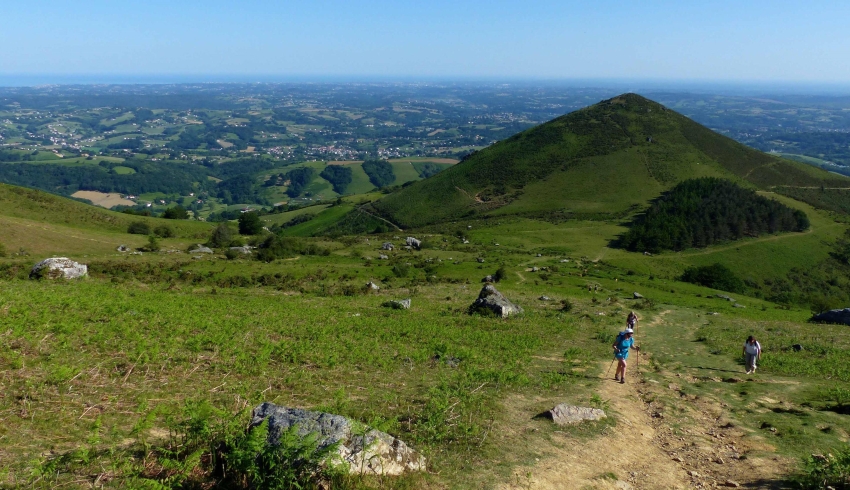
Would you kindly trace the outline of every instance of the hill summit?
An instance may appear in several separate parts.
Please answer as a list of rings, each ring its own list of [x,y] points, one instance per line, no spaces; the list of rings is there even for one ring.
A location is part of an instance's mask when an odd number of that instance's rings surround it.
[[[471,155],[452,168],[390,195],[375,204],[376,211],[403,227],[416,227],[444,221],[480,216],[519,215],[547,215],[616,217],[642,205],[683,180],[702,177],[722,177],[752,187],[764,189],[776,186],[804,187],[819,186],[847,186],[850,180],[803,164],[783,159],[749,148],[655,102],[636,94],[628,93],[584,108],[522,132]]]

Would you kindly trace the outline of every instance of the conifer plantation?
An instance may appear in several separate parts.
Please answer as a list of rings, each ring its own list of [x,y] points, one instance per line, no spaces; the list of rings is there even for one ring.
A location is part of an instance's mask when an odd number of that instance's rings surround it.
[[[665,250],[681,250],[694,247],[701,248],[719,242],[782,232],[799,232],[809,228],[809,220],[803,211],[793,209],[776,201],[759,196],[755,191],[743,188],[728,180],[716,178],[702,178],[684,181],[655,200],[646,212],[621,239],[621,245],[631,251],[645,251],[656,253]]]

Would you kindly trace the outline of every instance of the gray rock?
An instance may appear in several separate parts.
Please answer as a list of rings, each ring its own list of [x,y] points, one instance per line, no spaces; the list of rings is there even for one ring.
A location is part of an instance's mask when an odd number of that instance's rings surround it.
[[[594,421],[603,419],[607,417],[604,411],[600,409],[584,407],[580,407],[566,404],[560,404],[547,412],[547,416],[552,419],[556,425],[566,425],[586,421]]]
[[[468,244],[471,242],[467,239],[463,239],[462,243],[464,244]]]
[[[366,288],[371,290],[376,291],[380,290],[380,288],[377,284],[372,281],[370,281],[366,284]]]
[[[388,242],[384,242],[382,245],[382,250],[390,251],[394,250],[394,246],[392,243]]]
[[[338,443],[337,451],[329,459],[328,463],[335,465],[342,463],[348,464],[350,474],[399,475],[409,471],[426,471],[426,459],[402,441],[388,434],[371,428],[339,415],[280,406],[267,402],[255,407],[251,427],[259,426],[264,420],[268,420],[268,444],[278,444],[281,432],[294,427],[299,438],[316,433],[320,447],[327,447]]]
[[[407,237],[405,241],[406,245],[411,247],[417,250],[421,250],[421,241],[413,237]]]
[[[119,245],[116,250],[119,252],[129,252],[130,250],[130,248],[123,244],[121,245]]]
[[[189,252],[192,253],[206,253],[210,254],[214,253],[212,249],[201,244],[197,244],[192,248],[190,248]]]
[[[250,247],[246,245],[245,246],[237,247],[229,247],[229,250],[231,250],[244,254],[252,254],[251,247]]]
[[[737,303],[736,303],[732,305],[732,307],[737,308],[746,308],[745,306]]]
[[[644,297],[644,296],[637,292],[634,292],[633,295],[633,299],[643,299]]]
[[[544,256],[540,253],[539,253],[535,255],[537,256],[536,257],[540,258],[540,257]]]
[[[45,259],[33,266],[30,273],[30,278],[38,279],[41,278],[55,279],[59,278],[74,279],[82,277],[87,275],[87,266],[76,262],[65,257],[54,257]]]
[[[850,308],[846,308],[842,309],[838,309],[826,311],[814,316],[811,320],[815,321],[828,323],[843,324],[850,325]]]
[[[491,284],[487,284],[482,289],[478,297],[469,308],[470,313],[476,312],[487,311],[491,312],[503,318],[523,312],[522,308],[510,301]]]
[[[537,298],[541,301],[551,301],[551,298],[547,296],[544,295]]]
[[[379,260],[387,260],[390,258],[386,255],[382,254],[379,255]]]
[[[480,257],[478,259],[477,257],[477,262],[480,263],[484,263],[485,261],[485,259]]]
[[[388,307],[394,309],[409,309],[411,305],[411,298],[401,300],[393,300],[383,303],[383,306]]]
[[[734,302],[735,300],[727,295],[724,295],[718,294],[714,296],[721,299],[724,299],[731,302]]]
[[[569,261],[569,259],[564,259],[560,260],[560,263],[568,263]]]
[[[487,283],[491,283],[495,282],[495,277],[494,279],[493,275],[488,275],[484,277],[481,282]]]

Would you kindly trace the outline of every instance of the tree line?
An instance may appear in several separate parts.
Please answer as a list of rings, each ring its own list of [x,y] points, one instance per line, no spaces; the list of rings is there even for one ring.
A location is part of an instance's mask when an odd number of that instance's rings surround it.
[[[654,201],[646,211],[619,240],[621,246],[632,251],[657,253],[663,250],[681,250],[692,247],[701,248],[719,242],[781,232],[803,231],[809,228],[809,220],[803,211],[793,209],[777,201],[760,196],[752,190],[745,189],[728,180],[716,178],[702,178],[683,181]]]

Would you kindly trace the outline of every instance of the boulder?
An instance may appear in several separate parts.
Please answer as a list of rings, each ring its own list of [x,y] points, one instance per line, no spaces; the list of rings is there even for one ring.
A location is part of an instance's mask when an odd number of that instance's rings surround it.
[[[477,257],[477,262],[480,263],[484,263],[485,261],[486,260],[480,257],[478,259]]]
[[[724,295],[718,294],[714,296],[720,299],[724,299],[731,302],[734,302],[735,300],[727,295]]]
[[[131,249],[127,246],[123,244],[121,245],[120,245],[115,249],[119,252],[129,252]]]
[[[407,237],[405,241],[406,245],[412,247],[413,249],[420,250],[421,248],[421,241],[413,237]]]
[[[586,421],[594,421],[603,419],[607,417],[604,411],[600,409],[584,407],[580,407],[567,404],[559,404],[544,414],[549,418],[557,425],[566,425]]]
[[[382,250],[390,251],[394,250],[394,246],[392,243],[388,242],[384,242],[382,245]]]
[[[33,266],[30,273],[30,278],[42,278],[55,279],[59,278],[74,279],[87,275],[87,266],[76,262],[65,257],[54,257],[45,259]]]
[[[543,256],[542,255],[541,253],[537,253],[536,256],[537,257],[539,258]]]
[[[350,474],[400,475],[409,471],[426,471],[426,459],[402,441],[386,433],[376,430],[340,415],[294,408],[289,408],[265,402],[254,409],[251,426],[256,427],[268,419],[268,444],[278,444],[281,432],[294,427],[298,436],[302,437],[316,433],[319,446],[324,448],[337,443],[338,447],[328,462],[332,464],[347,463]]]
[[[393,300],[383,303],[383,306],[388,307],[394,309],[409,309],[411,305],[411,298],[401,300]]]
[[[633,299],[643,299],[644,297],[644,296],[637,292],[633,292]]]
[[[212,249],[201,244],[197,244],[190,248],[189,252],[194,253],[206,253],[210,254],[214,253]]]
[[[481,282],[487,283],[491,283],[495,282],[495,277],[494,279],[493,275],[488,275],[484,277]]]
[[[469,309],[470,313],[485,311],[491,312],[503,318],[523,312],[522,308],[510,301],[491,284],[487,284],[482,289],[477,299],[472,304]]]
[[[231,250],[244,254],[251,254],[251,247],[250,247],[246,245],[245,246],[237,247],[229,247],[229,250]]]
[[[826,311],[814,316],[811,320],[815,321],[828,323],[843,324],[850,325],[850,308],[843,309],[838,309]]]

